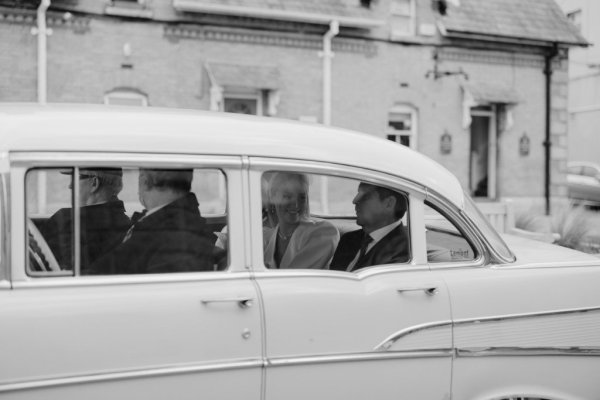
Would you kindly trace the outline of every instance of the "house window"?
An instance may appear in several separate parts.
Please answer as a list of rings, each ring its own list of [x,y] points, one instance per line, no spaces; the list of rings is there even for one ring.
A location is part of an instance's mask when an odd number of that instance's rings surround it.
[[[147,95],[139,91],[132,89],[116,89],[105,94],[104,99],[104,104],[109,105],[139,106],[148,106],[148,100]]]
[[[416,135],[416,110],[409,106],[396,106],[390,110],[388,118],[388,126],[386,131],[387,139],[404,145],[411,148],[416,149],[417,144]]]
[[[391,15],[391,37],[392,39],[415,35],[416,17],[415,0],[392,0],[390,13]]]
[[[252,115],[263,115],[262,104],[262,93],[260,92],[246,94],[238,93],[229,93],[225,92],[224,98],[223,111],[231,113],[236,113]]]

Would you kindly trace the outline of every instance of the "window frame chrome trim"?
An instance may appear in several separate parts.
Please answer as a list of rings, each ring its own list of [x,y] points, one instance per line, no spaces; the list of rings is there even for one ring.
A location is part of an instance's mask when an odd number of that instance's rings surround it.
[[[80,169],[77,165],[73,168],[72,185],[73,190],[71,191],[72,197],[73,225],[72,246],[73,244],[73,275],[76,277],[80,276],[81,262],[81,223],[80,216],[81,212],[79,204],[80,204],[80,181],[79,177]]]
[[[425,198],[427,191],[426,187],[418,183],[399,176],[380,171],[349,165],[299,159],[292,159],[272,158],[261,156],[249,157],[249,174],[256,173],[262,174],[267,171],[290,171],[329,176],[371,182],[398,190],[408,195],[409,199],[409,213],[406,217],[410,217],[410,201],[416,198]],[[410,245],[411,258],[409,262],[395,265],[403,266],[428,265],[422,262],[416,263],[419,258],[415,253],[414,244],[411,238]],[[258,259],[263,260],[263,253],[261,244],[260,257],[254,256],[254,271],[261,272],[267,269],[262,260],[259,264]],[[416,231],[413,221],[409,221],[409,231],[412,239]],[[252,221],[256,223],[258,217],[253,202]],[[251,181],[251,186],[257,182]]]
[[[227,187],[227,206],[226,211],[229,223],[231,216],[232,190],[232,178],[236,183],[240,178],[243,171],[243,165],[242,156],[237,155],[193,154],[139,153],[123,152],[110,152],[80,151],[74,152],[12,151],[7,154],[11,169],[15,168],[23,173],[23,181],[18,185],[25,200],[25,178],[29,170],[36,168],[54,168],[59,167],[78,168],[92,165],[100,167],[118,165],[125,168],[153,167],[162,168],[178,168],[213,169],[219,170],[223,174]],[[38,281],[44,278],[55,279],[66,275],[60,274],[36,274],[29,271],[27,259],[23,256],[21,275],[15,276],[13,271],[10,277],[12,282]],[[214,271],[223,274],[242,272],[241,262],[238,258],[244,258],[239,250],[240,256],[233,259],[230,250],[228,269],[224,271]],[[24,208],[22,220],[24,235],[23,243],[27,243],[27,230],[26,226],[27,212]],[[158,282],[150,277],[149,280],[143,279],[144,282]],[[69,271],[68,277],[74,278],[73,271]],[[77,279],[87,278],[87,276],[77,275]],[[123,275],[114,275],[123,279],[127,277]],[[10,263],[14,269],[15,264],[12,259]],[[195,273],[186,273],[188,276]]]
[[[309,277],[326,277],[343,279],[347,279],[355,281],[359,281],[367,279],[373,276],[377,276],[392,273],[396,274],[399,273],[421,271],[429,271],[429,267],[425,264],[387,264],[362,268],[364,269],[350,272],[326,269],[272,269],[266,268],[263,270],[254,270],[255,278],[266,279],[279,279],[283,277],[287,278],[296,277],[300,277],[304,278]]]
[[[55,377],[4,384],[0,384],[0,394],[4,393],[27,390],[61,386],[78,385],[89,383],[93,383],[131,379],[147,378],[205,372],[223,371],[227,370],[240,369],[263,368],[265,363],[260,359],[249,359],[229,362],[206,364],[193,364],[160,366],[153,368],[122,370],[73,376]]]
[[[470,262],[444,263],[430,263],[431,269],[465,267],[470,266],[475,267],[488,265],[498,260],[498,255],[494,256],[494,252],[490,245],[480,232],[474,227],[472,223],[460,209],[454,206],[450,206],[452,203],[437,193],[428,189],[425,201],[430,202],[451,217],[451,222],[457,223],[464,231],[463,235],[466,235],[470,242],[476,249],[480,253],[477,258]]]
[[[186,272],[163,274],[126,275],[84,276],[80,276],[74,279],[72,275],[59,277],[53,276],[52,279],[34,279],[30,280],[13,282],[11,286],[15,289],[25,289],[75,287],[100,286],[140,285],[162,283],[185,283],[211,281],[236,280],[247,280],[251,279],[251,272],[241,270],[239,271],[220,271],[198,272]]]
[[[23,152],[15,151],[9,153],[9,159],[12,166],[32,168],[38,167],[65,167],[65,163],[70,167],[84,167],[92,165],[100,167],[108,167],[117,165],[124,167],[140,168],[140,164],[155,165],[166,168],[170,167],[177,168],[187,167],[204,168],[216,167],[225,168],[236,168],[241,169],[242,164],[241,156],[205,154],[200,153],[196,154],[129,153],[121,152],[38,152]],[[200,162],[198,158],[204,158]]]
[[[10,172],[0,172],[0,179],[0,246],[0,289],[11,288],[11,267],[10,256],[11,258],[10,246],[11,222],[9,217],[10,213],[10,198],[8,194],[8,188],[10,184]]]

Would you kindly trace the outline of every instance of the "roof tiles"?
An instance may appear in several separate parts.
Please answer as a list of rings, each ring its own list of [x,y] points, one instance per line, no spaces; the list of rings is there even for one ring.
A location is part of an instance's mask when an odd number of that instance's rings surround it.
[[[442,24],[450,37],[454,33],[487,35],[521,39],[535,40],[580,45],[587,45],[586,41],[575,27],[568,20],[554,0],[460,0],[458,6],[449,2],[446,15],[441,17]]]

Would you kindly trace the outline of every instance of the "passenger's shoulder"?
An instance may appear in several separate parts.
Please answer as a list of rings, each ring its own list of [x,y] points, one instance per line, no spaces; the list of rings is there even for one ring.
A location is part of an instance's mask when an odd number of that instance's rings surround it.
[[[309,218],[302,221],[302,225],[303,225],[306,232],[311,234],[318,233],[322,235],[339,235],[338,229],[336,228],[334,224],[327,220],[318,218]]]

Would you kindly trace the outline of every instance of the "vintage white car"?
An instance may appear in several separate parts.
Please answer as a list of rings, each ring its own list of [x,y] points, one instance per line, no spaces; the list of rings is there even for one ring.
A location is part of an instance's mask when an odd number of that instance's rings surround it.
[[[258,400],[304,399],[383,399],[486,400],[511,399],[600,400],[600,258],[551,245],[497,234],[451,173],[431,160],[403,146],[363,134],[309,124],[234,115],[189,111],[61,105],[53,106],[2,105],[0,113],[0,397],[14,399],[232,399]],[[367,225],[355,219],[363,185],[384,188],[403,198],[407,208],[395,222],[404,234],[402,261],[357,265],[362,253],[344,268],[333,268],[333,257],[345,235]],[[180,232],[155,230],[136,251],[123,250],[141,230],[141,224],[172,205],[154,205],[144,193],[148,171],[194,172],[191,188],[181,189],[199,200],[204,232],[211,243],[199,241],[199,248],[178,248],[204,254],[201,268],[170,251],[187,240]],[[123,205],[128,225],[114,228],[115,240],[96,255],[90,250],[100,243],[87,207],[102,206],[87,200],[114,172],[120,179],[112,198]],[[273,175],[306,177],[303,193],[273,193]],[[300,230],[283,231],[299,213],[304,224],[328,228],[299,240]],[[273,198],[281,195],[297,203],[272,222]],[[96,266],[117,253],[129,257],[106,270]],[[130,228],[128,220],[145,206],[151,210]],[[49,226],[63,216],[63,227]],[[303,257],[285,253],[293,247]],[[308,254],[302,246],[312,243]]]

